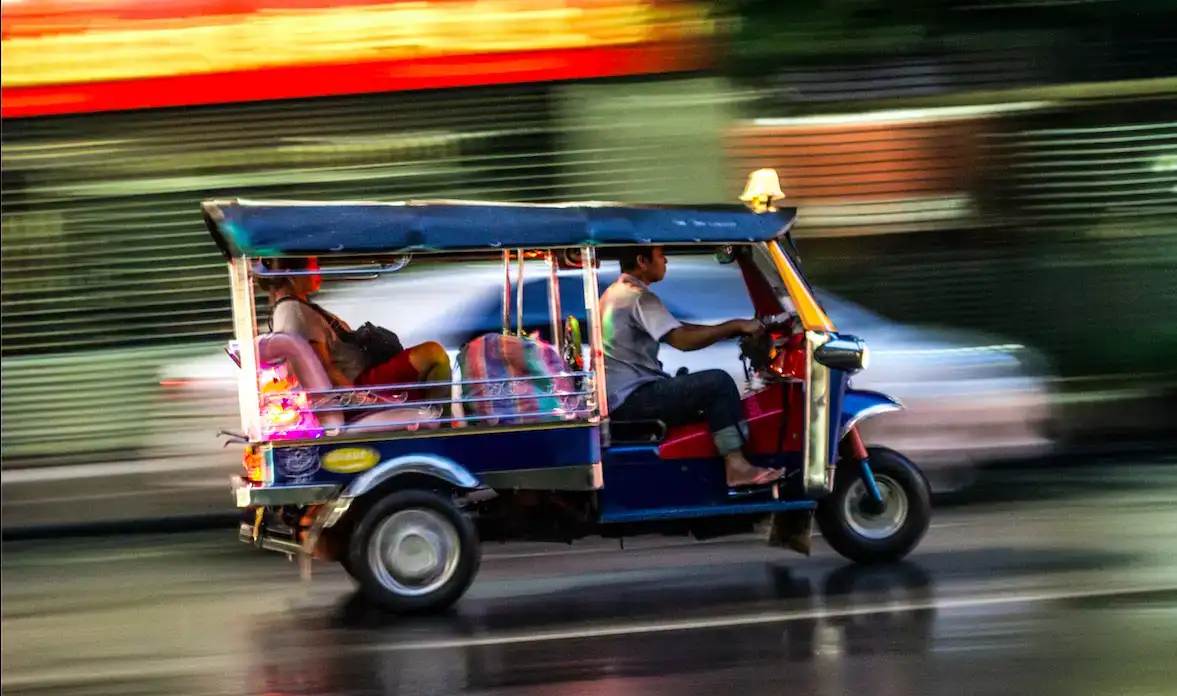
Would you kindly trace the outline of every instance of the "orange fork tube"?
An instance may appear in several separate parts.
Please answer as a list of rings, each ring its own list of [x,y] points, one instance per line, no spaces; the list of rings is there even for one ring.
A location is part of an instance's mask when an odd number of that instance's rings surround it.
[[[857,462],[860,468],[860,476],[869,493],[872,500],[877,504],[882,504],[882,496],[875,479],[870,465],[868,452],[862,439],[856,428],[852,426],[839,444],[839,450],[840,458],[845,462]]]
[[[860,435],[857,430],[856,426],[852,426],[840,443],[839,453],[843,459],[855,461],[861,461],[868,458],[868,453],[865,445]]]

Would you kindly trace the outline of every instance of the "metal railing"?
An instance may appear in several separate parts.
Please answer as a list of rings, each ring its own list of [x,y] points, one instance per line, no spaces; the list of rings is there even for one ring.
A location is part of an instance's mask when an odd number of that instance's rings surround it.
[[[530,422],[543,421],[566,421],[580,416],[591,417],[600,411],[590,398],[595,395],[595,389],[557,390],[539,393],[507,394],[484,396],[461,396],[455,399],[431,399],[331,405],[322,399],[386,392],[402,393],[412,390],[419,390],[501,384],[515,384],[583,378],[589,385],[596,374],[590,370],[543,375],[432,382],[404,383],[347,388],[316,389],[265,393],[261,398],[262,407],[285,398],[305,396],[311,400],[320,397],[316,404],[299,410],[315,414],[396,411],[450,405],[482,404],[507,401],[520,401],[556,398],[575,398],[578,407],[479,415],[441,416],[384,423],[344,423],[340,425],[329,425],[319,422],[318,430],[340,433],[355,430],[395,430],[410,426],[492,422],[525,419]]]

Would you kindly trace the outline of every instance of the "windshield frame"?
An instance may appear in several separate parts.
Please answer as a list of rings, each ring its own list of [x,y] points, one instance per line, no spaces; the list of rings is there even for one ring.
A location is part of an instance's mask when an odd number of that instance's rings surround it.
[[[794,256],[784,249],[779,239],[752,245],[752,259],[755,270],[768,282],[783,310],[797,317],[806,331],[835,332],[835,326],[820,304],[812,287],[801,272]]]

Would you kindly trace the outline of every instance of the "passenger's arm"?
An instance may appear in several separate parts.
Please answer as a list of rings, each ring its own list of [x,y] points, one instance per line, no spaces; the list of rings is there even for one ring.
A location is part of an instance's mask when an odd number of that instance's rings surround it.
[[[273,330],[298,335],[308,342],[333,385],[338,388],[349,388],[355,386],[336,366],[327,347],[327,343],[331,329],[321,317],[305,313],[304,308],[299,302],[289,301],[276,306],[273,311],[272,320]],[[307,308],[306,312],[314,311]]]
[[[329,353],[326,345],[319,341],[310,341],[309,344],[316,354],[326,373],[333,385],[338,388],[351,388],[356,385],[344,375],[335,364]]]

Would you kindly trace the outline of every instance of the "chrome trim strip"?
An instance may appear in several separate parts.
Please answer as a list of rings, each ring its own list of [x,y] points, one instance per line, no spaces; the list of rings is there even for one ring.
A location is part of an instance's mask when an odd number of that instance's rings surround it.
[[[491,488],[503,490],[512,489],[542,490],[583,491],[600,490],[603,486],[603,469],[601,463],[596,464],[486,472],[481,473],[482,482]]]
[[[307,505],[326,502],[335,498],[341,488],[337,484],[322,484],[283,486],[258,487],[247,484],[240,476],[235,476],[230,479],[238,508],[279,506],[284,505]]]

